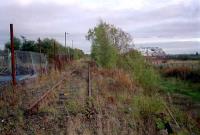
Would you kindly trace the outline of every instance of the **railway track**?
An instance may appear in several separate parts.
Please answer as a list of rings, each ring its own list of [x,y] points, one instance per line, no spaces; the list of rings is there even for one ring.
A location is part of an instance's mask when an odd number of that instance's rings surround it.
[[[25,108],[26,108],[26,114],[33,114],[33,113],[38,111],[39,106],[43,103],[46,103],[46,101],[51,93],[55,91],[57,92],[61,100],[66,97],[64,97],[65,93],[70,93],[67,95],[69,95],[73,98],[77,98],[73,96],[73,93],[80,93],[79,97],[80,96],[81,98],[81,94],[84,94],[88,96],[91,96],[91,84],[90,66],[89,62],[86,62],[84,61],[83,67],[79,68],[76,67],[72,68],[70,72],[69,71],[64,73],[63,74],[57,82],[53,84],[47,84],[47,85],[51,86],[47,88],[45,85],[42,89],[42,91],[40,88],[40,92],[36,94],[32,101],[27,104]],[[67,82],[69,83],[67,86]]]
[[[65,80],[68,73],[64,73],[64,74],[59,80],[52,84],[52,82],[46,84],[39,88],[36,89],[38,90],[33,89],[32,92],[28,92],[30,93],[30,95],[26,97],[28,98],[33,97],[31,98],[33,99],[28,102],[26,102],[27,100],[29,100],[25,98],[24,100],[26,103],[23,105],[23,107],[26,111],[26,113],[31,114],[39,110],[38,109],[38,108],[43,101],[44,103],[47,98],[48,100],[48,96],[52,91],[56,90],[57,87],[62,84],[64,80]]]

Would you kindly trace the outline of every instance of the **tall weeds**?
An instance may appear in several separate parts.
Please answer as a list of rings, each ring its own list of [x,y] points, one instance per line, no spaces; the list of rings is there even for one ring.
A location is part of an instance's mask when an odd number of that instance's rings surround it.
[[[193,82],[199,82],[200,80],[200,69],[192,69],[184,67],[177,67],[173,68],[170,68],[161,70],[161,72],[164,76],[169,77],[174,77],[179,78],[183,80],[187,80]]]
[[[129,73],[135,81],[139,84],[145,89],[146,89],[146,94],[151,94],[155,89],[156,91],[157,85],[158,87],[158,82],[160,78],[159,74],[157,73],[151,65],[146,62],[144,57],[138,52],[134,50],[125,54],[119,58],[118,63],[118,67]]]

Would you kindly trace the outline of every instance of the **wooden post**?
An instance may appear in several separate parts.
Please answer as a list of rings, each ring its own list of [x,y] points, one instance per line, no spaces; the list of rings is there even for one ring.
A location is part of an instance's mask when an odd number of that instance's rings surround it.
[[[74,56],[73,43],[73,39],[72,41],[72,53],[71,56],[72,54],[71,59],[72,61]]]
[[[16,84],[16,70],[15,59],[14,44],[14,39],[13,28],[13,24],[10,24],[10,36],[11,50],[11,60],[12,74],[12,83],[14,87]]]
[[[66,37],[67,33],[65,31],[65,63],[67,61],[68,57],[67,56],[67,52],[66,41]]]
[[[88,63],[88,96],[91,97],[92,96],[91,85],[91,78],[90,67],[90,63]]]

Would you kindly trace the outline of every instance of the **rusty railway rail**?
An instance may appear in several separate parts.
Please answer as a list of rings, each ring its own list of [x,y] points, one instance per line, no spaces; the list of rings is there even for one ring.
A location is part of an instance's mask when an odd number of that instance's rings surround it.
[[[60,79],[62,80],[60,80],[54,85],[50,88],[48,89],[47,90],[44,94],[41,94],[43,95],[39,97],[36,101],[29,105],[28,109],[26,111],[27,114],[31,114],[36,111],[37,111],[39,106],[42,101],[46,99],[49,94],[56,88],[60,85],[62,84],[62,83],[66,78],[65,79],[66,74]]]
[[[46,92],[41,95],[37,100],[30,104],[26,110],[26,112],[24,113],[28,114],[32,114],[37,111],[38,111],[39,106],[48,96],[53,90],[62,84],[65,79],[66,81],[66,77],[67,73],[65,73],[57,83],[50,88],[46,90]],[[89,61],[88,63],[88,77],[87,81],[88,85],[88,96],[91,97],[92,95],[91,80],[91,65]],[[73,70],[71,73],[70,71],[70,74],[74,72]]]

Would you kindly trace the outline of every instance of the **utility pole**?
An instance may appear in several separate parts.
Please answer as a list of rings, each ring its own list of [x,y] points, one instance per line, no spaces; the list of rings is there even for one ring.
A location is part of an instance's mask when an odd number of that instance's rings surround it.
[[[39,37],[38,41],[39,45],[40,56],[40,72],[42,75],[42,65],[41,64],[42,64],[41,51],[41,41]]]
[[[12,81],[14,87],[16,84],[16,70],[15,59],[14,44],[14,37],[13,28],[13,24],[10,24],[10,36],[11,50],[11,60],[12,74]]]
[[[73,48],[73,39],[72,41],[72,50]]]
[[[72,60],[74,56],[73,43],[73,39],[72,42],[72,54],[71,58]]]
[[[67,61],[67,51],[66,48],[67,50],[66,45],[66,35],[67,33],[65,31],[65,61]]]
[[[70,47],[68,47],[68,55],[70,61]],[[68,35],[70,34],[68,33],[67,33]]]
[[[69,33],[65,32],[65,49],[67,49],[66,52],[66,56],[69,58],[70,58],[69,51],[69,47],[67,48],[66,43],[66,39],[68,34],[69,36]]]

